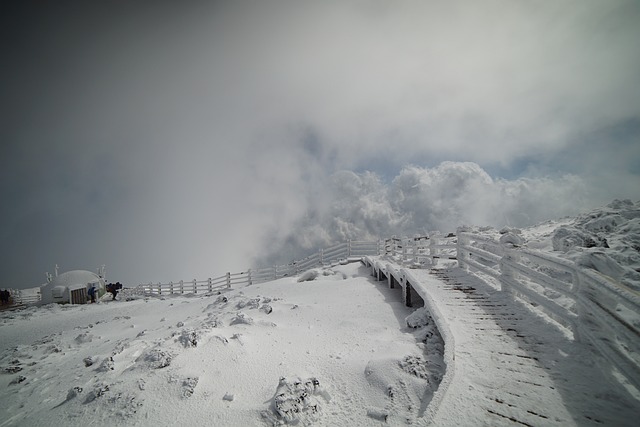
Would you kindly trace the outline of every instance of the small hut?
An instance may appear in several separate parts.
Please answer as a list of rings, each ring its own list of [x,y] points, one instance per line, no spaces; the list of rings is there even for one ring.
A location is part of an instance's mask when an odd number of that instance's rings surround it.
[[[40,291],[42,300],[42,304],[57,303],[86,304],[88,301],[88,289],[95,286],[98,295],[104,294],[105,290],[105,282],[104,278],[95,273],[84,270],[74,270],[51,277],[49,282],[41,286]]]

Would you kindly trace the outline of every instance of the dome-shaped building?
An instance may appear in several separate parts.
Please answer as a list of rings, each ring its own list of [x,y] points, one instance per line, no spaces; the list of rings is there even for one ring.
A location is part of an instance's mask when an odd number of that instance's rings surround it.
[[[95,273],[84,270],[74,270],[63,273],[51,278],[49,282],[42,286],[40,290],[42,304],[59,303],[84,304],[88,302],[88,289],[95,285],[97,295],[103,295],[105,291],[105,282],[104,278]]]

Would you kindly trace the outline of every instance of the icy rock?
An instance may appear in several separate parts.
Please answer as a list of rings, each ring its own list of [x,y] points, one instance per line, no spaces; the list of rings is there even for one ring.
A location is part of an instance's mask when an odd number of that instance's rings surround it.
[[[185,379],[184,379],[182,383],[183,387],[183,397],[191,397],[194,393],[196,385],[197,387],[198,381],[198,377],[189,377]]]
[[[250,309],[256,309],[259,307],[260,303],[260,298],[255,298],[251,299],[244,299],[240,301],[236,304],[236,308],[239,309],[247,308]]]
[[[254,322],[252,318],[248,316],[247,316],[243,313],[239,313],[231,320],[230,325],[241,324],[245,324],[252,325]]]
[[[268,304],[263,304],[263,306],[259,309],[262,311],[266,313],[266,314],[270,314],[273,310],[273,308]]]
[[[317,420],[320,414],[321,406],[319,397],[321,397],[326,401],[330,400],[328,394],[321,388],[318,380],[312,377],[304,380],[299,378],[289,379],[282,377],[279,382],[274,398],[272,400],[271,411],[264,412],[262,416],[276,424],[308,425]]]
[[[419,356],[408,355],[398,362],[402,370],[418,378],[428,380],[430,376],[430,372],[428,368],[425,359]]]
[[[385,422],[386,422],[389,415],[390,414],[386,411],[382,409],[376,408],[371,408],[367,410],[367,416],[378,421]]]
[[[518,235],[522,234],[522,230],[516,228],[504,227],[498,232],[503,235],[508,234],[514,234]]]
[[[230,401],[229,402],[234,400],[234,396],[233,394],[225,393],[224,397],[223,395],[223,400],[228,401]]]
[[[298,277],[297,282],[312,281],[316,279],[318,277],[319,273],[318,269],[311,269],[301,274],[299,278]]]
[[[109,386],[108,384],[100,383],[91,391],[90,391],[85,399],[84,404],[89,403],[102,396],[108,391],[109,391]]]
[[[412,313],[408,316],[407,316],[405,320],[408,327],[413,328],[418,328],[423,327],[432,323],[432,321],[428,311],[426,308],[419,308]]]
[[[25,376],[19,375],[19,376],[13,379],[9,384],[12,385],[18,384],[23,382],[27,379]]]
[[[196,331],[191,331],[183,330],[180,335],[178,339],[178,340],[185,348],[196,347],[198,342],[198,337]]]
[[[92,341],[94,337],[93,335],[85,332],[77,336],[74,341],[78,344],[83,344],[92,342]]]
[[[75,386],[69,390],[67,394],[66,401],[68,401],[74,398],[80,393],[83,391],[83,388],[78,386]]]
[[[136,361],[137,362],[141,361],[146,363],[150,368],[155,369],[160,369],[169,366],[173,357],[170,354],[163,350],[159,348],[154,348],[142,354]]]
[[[559,227],[554,233],[552,237],[552,246],[555,251],[567,252],[572,249],[577,248],[608,247],[607,241],[598,236],[570,227]]]
[[[107,372],[111,370],[114,370],[114,362],[113,357],[109,357],[104,359],[100,365],[97,370],[100,372]]]
[[[510,232],[505,234],[504,234],[500,237],[499,242],[502,244],[510,244],[514,246],[522,246],[524,242],[524,239],[520,236],[514,233]]]

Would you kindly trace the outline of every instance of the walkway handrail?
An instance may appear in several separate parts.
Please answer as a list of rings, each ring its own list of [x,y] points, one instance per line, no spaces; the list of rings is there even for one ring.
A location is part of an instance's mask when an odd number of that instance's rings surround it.
[[[625,318],[625,313],[640,314],[640,293],[594,270],[582,267],[570,261],[551,254],[488,240],[486,237],[459,230],[457,248],[459,266],[464,269],[472,268],[497,279],[502,290],[518,298],[535,305],[551,318],[572,332],[575,340],[585,342],[593,346],[640,390],[640,325]]]

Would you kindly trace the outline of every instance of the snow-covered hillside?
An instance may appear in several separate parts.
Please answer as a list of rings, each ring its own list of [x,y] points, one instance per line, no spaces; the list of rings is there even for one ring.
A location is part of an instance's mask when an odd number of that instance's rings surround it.
[[[405,318],[413,312],[401,304],[397,291],[373,282],[359,263],[324,270],[315,280],[299,282],[292,277],[212,295],[194,295],[110,301],[110,295],[97,304],[36,307],[1,313],[0,394],[0,426],[171,425],[200,425],[243,426],[315,421],[319,425],[365,425],[385,419],[394,425],[419,418],[444,372],[441,339],[423,311],[412,314],[410,328]]]
[[[502,234],[509,232],[522,236],[522,245],[534,249],[553,251],[555,255],[571,260],[584,267],[594,269],[636,290],[640,290],[640,201],[634,202],[627,200],[615,200],[610,204],[575,217],[568,217],[556,220],[545,221],[534,226],[522,229],[505,228],[499,231],[489,227],[474,227],[472,231],[487,235],[498,240]]]

